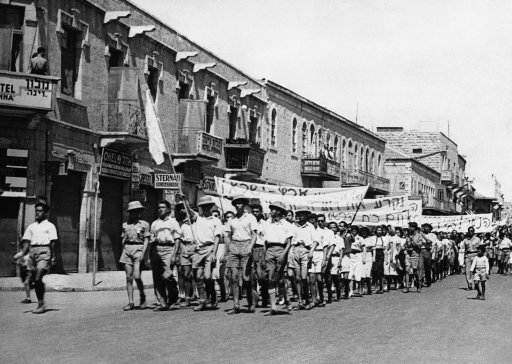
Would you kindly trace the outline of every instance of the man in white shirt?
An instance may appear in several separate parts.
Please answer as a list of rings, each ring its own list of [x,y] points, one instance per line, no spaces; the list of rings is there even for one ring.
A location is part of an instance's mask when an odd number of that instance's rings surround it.
[[[295,230],[294,226],[286,221],[284,217],[286,213],[286,208],[284,204],[280,202],[275,202],[269,205],[272,221],[265,225],[264,235],[266,251],[265,254],[265,259],[267,274],[270,284],[270,295],[271,309],[266,315],[273,315],[277,313],[276,298],[276,292],[279,287],[279,282],[282,278],[284,266],[287,260],[287,255],[291,245],[291,239],[295,234]]]
[[[269,301],[269,288],[265,265],[265,240],[264,233],[267,226],[269,224],[264,218],[261,204],[259,199],[250,199],[250,206],[252,210],[252,213],[255,217],[257,221],[257,235],[255,245],[252,252],[252,260],[253,264],[252,268],[253,276],[253,294],[256,304],[258,301],[258,294],[256,290],[256,282],[258,283],[262,302],[262,307],[268,307]]]
[[[327,251],[330,247],[330,243],[334,240],[334,236],[331,230],[327,229],[325,225],[325,215],[317,215],[311,214],[309,220],[315,227],[315,237],[313,244],[313,255],[309,272],[310,285],[312,302],[312,306],[323,307],[325,306],[323,291],[324,289],[324,274],[327,267]]]
[[[49,211],[49,206],[44,203],[37,203],[35,206],[35,222],[28,226],[22,238],[22,250],[14,256],[15,261],[28,253],[28,269],[33,271],[32,275],[34,278],[34,287],[38,302],[37,308],[31,312],[35,314],[40,314],[46,311],[44,299],[45,287],[43,280],[44,275],[48,273],[51,265],[55,264],[54,246],[58,238],[55,225],[47,220],[47,215]]]
[[[248,203],[248,199],[243,196],[238,196],[232,199],[232,205],[236,207],[237,212],[234,218],[227,222],[226,229],[228,233],[226,237],[227,266],[231,284],[234,302],[233,310],[229,313],[240,314],[239,289],[240,278],[242,277],[243,284],[242,288],[246,288],[248,304],[248,313],[255,313],[255,305],[252,287],[252,268],[249,263],[250,259],[257,237],[258,227],[256,217],[247,211]]]
[[[310,214],[309,210],[297,210],[295,214],[297,221],[295,228],[295,235],[292,241],[293,252],[290,255],[288,260],[289,276],[294,280],[297,287],[298,299],[298,304],[297,309],[305,309],[309,302],[308,295],[308,266],[313,257],[313,251],[317,244],[315,241],[316,236],[315,227],[307,221]]]
[[[151,243],[153,247],[151,258],[151,266],[153,271],[154,283],[161,297],[161,305],[153,309],[156,311],[163,311],[168,310],[170,306],[177,309],[178,292],[176,279],[173,275],[174,267],[179,264],[178,253],[180,250],[182,235],[181,229],[176,219],[170,216],[171,208],[171,204],[165,200],[161,200],[158,205],[158,213],[159,217],[151,224],[150,233],[151,231]]]
[[[200,302],[198,306],[194,308],[194,311],[202,311],[206,309],[216,309],[216,295],[214,283],[212,276],[213,267],[216,261],[216,254],[220,238],[223,232],[222,224],[220,220],[212,215],[212,210],[215,205],[214,199],[210,196],[205,196],[200,198],[197,204],[199,210],[199,214],[193,211],[186,200],[184,201],[192,221],[191,232],[196,244],[196,250],[192,257],[192,267],[194,274],[194,279],[199,295]],[[207,297],[211,298],[207,303]]]

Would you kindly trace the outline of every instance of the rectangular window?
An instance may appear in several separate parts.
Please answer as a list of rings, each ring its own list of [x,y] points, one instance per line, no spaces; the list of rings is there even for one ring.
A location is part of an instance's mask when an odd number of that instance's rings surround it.
[[[147,76],[147,84],[154,102],[156,99],[158,89],[159,73],[159,69],[151,66],[148,66],[148,69],[149,73]]]
[[[178,96],[178,100],[185,99],[189,99],[190,97],[190,84],[182,81],[179,81],[179,87]]]
[[[75,86],[78,74],[79,61],[81,52],[81,32],[74,29],[66,25],[63,25],[62,41],[61,46],[61,92],[66,95],[73,96],[75,95]]]
[[[23,34],[22,29],[24,18],[24,7],[5,5],[0,5],[0,48],[3,52],[0,52],[0,69],[5,70],[21,72],[22,70],[22,62]]]
[[[122,67],[123,65],[124,59],[124,55],[122,51],[118,49],[111,47],[109,47],[109,54],[110,52],[109,63],[108,68],[117,67]]]
[[[229,135],[228,139],[230,140],[234,140],[236,135],[237,124],[239,119],[238,114],[238,108],[233,106],[230,106],[229,119]]]

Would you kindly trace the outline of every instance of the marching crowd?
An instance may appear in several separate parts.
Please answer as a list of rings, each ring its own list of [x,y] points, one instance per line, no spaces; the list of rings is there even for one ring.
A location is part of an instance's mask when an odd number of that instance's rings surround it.
[[[196,212],[182,195],[172,214],[171,204],[165,200],[158,203],[158,218],[150,224],[140,218],[144,207],[138,200],[128,203],[129,218],[122,226],[123,251],[120,260],[125,266],[128,300],[124,310],[134,310],[134,280],[139,291],[140,299],[138,308],[147,308],[147,303],[140,271],[149,255],[157,301],[153,306],[154,311],[165,311],[194,305],[194,312],[217,308],[217,303],[233,299],[233,306],[229,314],[241,313],[241,301],[245,298],[247,302],[247,312],[255,312],[255,307],[269,307],[266,316],[284,312],[322,307],[335,301],[396,290],[421,292],[422,288],[453,274],[465,274],[468,288],[478,290],[477,299],[485,299],[485,283],[495,263],[499,273],[506,274],[511,268],[512,229],[504,227],[494,233],[476,234],[472,226],[465,232],[432,232],[432,225],[410,222],[408,228],[385,226],[358,226],[327,221],[324,215],[311,213],[307,210],[289,211],[280,201],[269,205],[270,214],[264,214],[260,201],[240,196],[231,199],[236,212],[221,210],[210,195],[200,198]],[[34,313],[45,313],[43,277],[54,260],[53,246],[58,237],[55,226],[46,219],[50,207],[39,202],[36,206],[36,221],[28,227],[23,237],[22,250],[13,257],[23,264],[22,276],[27,292],[26,302],[30,302],[30,287],[35,288],[38,306]]]

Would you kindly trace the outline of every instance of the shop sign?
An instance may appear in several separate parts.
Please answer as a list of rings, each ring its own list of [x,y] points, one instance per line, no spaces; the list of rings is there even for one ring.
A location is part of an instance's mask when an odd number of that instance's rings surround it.
[[[9,72],[0,72],[0,105],[19,107],[23,107],[32,109],[51,110],[52,104],[52,95],[56,79],[24,74],[13,74]]]
[[[172,174],[156,173],[154,176],[154,188],[157,189],[180,190],[181,188],[183,174]]]
[[[140,176],[140,185],[153,186],[153,178],[151,174],[143,173],[141,173]]]
[[[135,162],[132,164],[131,181],[132,190],[138,190],[140,187],[140,177],[141,177],[139,165],[139,164]]]
[[[68,154],[67,169],[79,172],[88,173],[90,169],[90,166],[89,161],[85,155],[81,153],[77,152],[76,152],[72,154]]]
[[[206,176],[204,176],[202,180],[200,182],[198,187],[201,190],[206,194],[217,194],[216,185],[214,177]]]
[[[103,159],[100,174],[103,176],[127,180],[131,178],[132,168],[132,161],[131,157],[127,155],[113,150],[105,149],[103,152]]]

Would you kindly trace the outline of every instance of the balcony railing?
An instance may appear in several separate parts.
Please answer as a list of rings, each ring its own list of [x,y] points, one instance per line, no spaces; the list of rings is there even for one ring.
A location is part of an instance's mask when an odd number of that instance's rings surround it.
[[[372,173],[356,169],[351,170],[343,170],[341,174],[342,178],[342,186],[367,185],[376,190],[384,192],[390,192],[390,183],[389,179],[372,174]]]
[[[235,144],[227,143],[225,146],[226,168],[229,172],[239,173],[243,174],[247,173],[251,175],[261,176],[264,162],[265,151],[261,149],[255,144],[251,145],[247,143],[239,143]]]
[[[302,158],[302,167],[301,172],[303,176],[313,177],[317,177],[321,178],[325,180],[331,180],[338,181],[340,178],[340,164],[332,160],[330,160],[324,157],[315,158],[307,157]]]
[[[171,137],[173,141],[170,147],[174,158],[182,159],[182,158],[200,161],[201,162],[213,162],[217,161],[221,158],[223,146],[223,139],[209,134],[202,130],[192,129],[183,129],[175,131]]]
[[[0,106],[4,106],[17,108],[35,112],[40,111],[46,112],[52,109],[52,102],[56,87],[56,84],[59,78],[50,76],[37,75],[18,72],[0,71]]]
[[[446,185],[453,185],[454,183],[454,175],[453,171],[449,170],[443,170],[441,174],[441,182]]]
[[[94,113],[97,112],[101,115],[101,119],[102,131],[111,132],[127,133],[131,135],[147,138],[146,124],[144,112],[136,102],[119,100],[120,101],[108,102],[89,107],[90,112]]]

